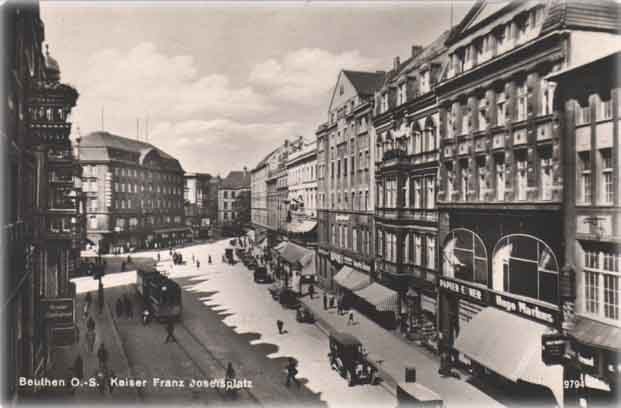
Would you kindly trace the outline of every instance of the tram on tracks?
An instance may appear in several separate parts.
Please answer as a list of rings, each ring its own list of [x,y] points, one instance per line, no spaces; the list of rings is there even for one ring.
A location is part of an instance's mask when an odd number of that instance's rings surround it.
[[[181,287],[174,281],[153,268],[154,269],[138,269],[136,276],[136,290],[142,298],[145,305],[149,310],[151,316],[159,321],[180,320],[182,312]]]

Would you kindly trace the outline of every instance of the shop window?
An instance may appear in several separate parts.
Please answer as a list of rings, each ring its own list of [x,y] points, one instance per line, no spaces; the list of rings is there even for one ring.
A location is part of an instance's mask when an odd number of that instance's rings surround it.
[[[619,300],[621,296],[619,284],[619,280],[621,273],[621,255],[615,247],[588,247],[584,249],[584,264],[585,286],[584,284],[585,305],[587,313],[598,317],[618,321],[620,320],[619,305]]]
[[[442,267],[443,275],[448,277],[460,279],[466,281],[487,284],[488,269],[487,252],[483,242],[477,234],[470,230],[460,228],[451,231],[448,235],[443,246],[442,253]]]
[[[558,263],[555,255],[548,245],[536,237],[522,234],[515,234],[501,238],[495,247],[492,259],[492,285],[494,290],[502,291],[537,299],[553,304],[558,304]]]

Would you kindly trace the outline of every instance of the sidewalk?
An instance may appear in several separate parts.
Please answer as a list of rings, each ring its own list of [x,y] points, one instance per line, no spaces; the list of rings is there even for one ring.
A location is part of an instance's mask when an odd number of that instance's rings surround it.
[[[447,377],[443,377],[438,374],[438,362],[423,351],[407,344],[392,333],[382,328],[362,314],[355,311],[355,325],[347,325],[348,315],[338,316],[335,308],[327,310],[323,309],[322,291],[318,289],[316,295],[312,301],[307,295],[301,298],[302,303],[311,309],[317,318],[317,324],[321,326],[328,331],[333,330],[350,333],[360,340],[369,353],[369,358],[377,363],[382,378],[390,388],[396,388],[396,383],[405,381],[405,367],[415,367],[417,371],[417,380],[441,396],[447,406],[475,406],[479,407],[502,406],[500,403],[465,381]]]
[[[89,353],[86,341],[86,321],[81,313],[84,303],[85,294],[76,295],[76,324],[79,329],[79,337],[78,342],[72,346],[57,348],[53,351],[54,366],[50,370],[49,377],[64,378],[70,375],[73,364],[78,354],[82,356],[84,367],[84,382],[91,378],[95,378],[99,365],[96,353],[99,345],[103,342],[109,353],[108,367],[119,377],[129,376],[129,368],[118,340],[115,336],[117,332],[110,319],[109,309],[102,311],[100,315],[97,311],[97,294],[92,292],[93,300],[90,314],[96,322],[96,337],[94,351]],[[101,394],[97,387],[84,386],[77,388],[73,397],[69,394],[64,396],[57,395],[58,398],[62,398],[68,402],[82,405],[94,402],[105,403],[136,403],[138,395],[135,389],[123,388],[116,388],[111,395],[106,388],[106,393]]]

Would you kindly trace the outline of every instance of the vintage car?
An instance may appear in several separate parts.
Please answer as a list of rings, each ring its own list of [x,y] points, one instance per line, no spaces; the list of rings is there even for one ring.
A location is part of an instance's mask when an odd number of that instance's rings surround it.
[[[296,320],[301,323],[311,323],[311,324],[315,323],[315,317],[311,310],[305,306],[302,306],[296,310]]]
[[[397,396],[397,408],[418,407],[423,407],[442,408],[444,405],[443,401],[440,396],[423,385],[416,382],[410,382],[406,383],[399,383],[397,386],[396,398]]]
[[[282,288],[278,296],[279,303],[283,306],[287,308],[293,309],[297,309],[301,303],[298,297],[298,294],[289,288]]]
[[[254,281],[258,283],[258,282],[265,283],[270,282],[270,277],[268,273],[267,268],[264,266],[257,266],[254,270]]]
[[[277,283],[273,283],[268,289],[271,295],[274,300],[278,300],[279,298],[280,293],[282,289],[281,285]]]
[[[329,337],[330,353],[328,354],[332,368],[338,371],[341,376],[348,380],[349,386],[360,384],[376,384],[378,380],[377,369],[372,363],[367,360],[366,354],[360,341],[355,337],[349,334],[340,332],[332,332]]]

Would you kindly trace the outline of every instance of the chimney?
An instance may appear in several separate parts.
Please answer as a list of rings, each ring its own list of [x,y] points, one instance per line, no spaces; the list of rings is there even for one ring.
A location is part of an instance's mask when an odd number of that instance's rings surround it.
[[[396,72],[399,68],[400,64],[400,60],[399,56],[396,56],[393,61],[393,68]]]
[[[243,171],[245,176],[246,175],[248,170],[247,171],[247,166],[243,166]]]
[[[411,56],[413,59],[415,58],[423,51],[423,47],[419,45],[412,45],[411,50]]]

